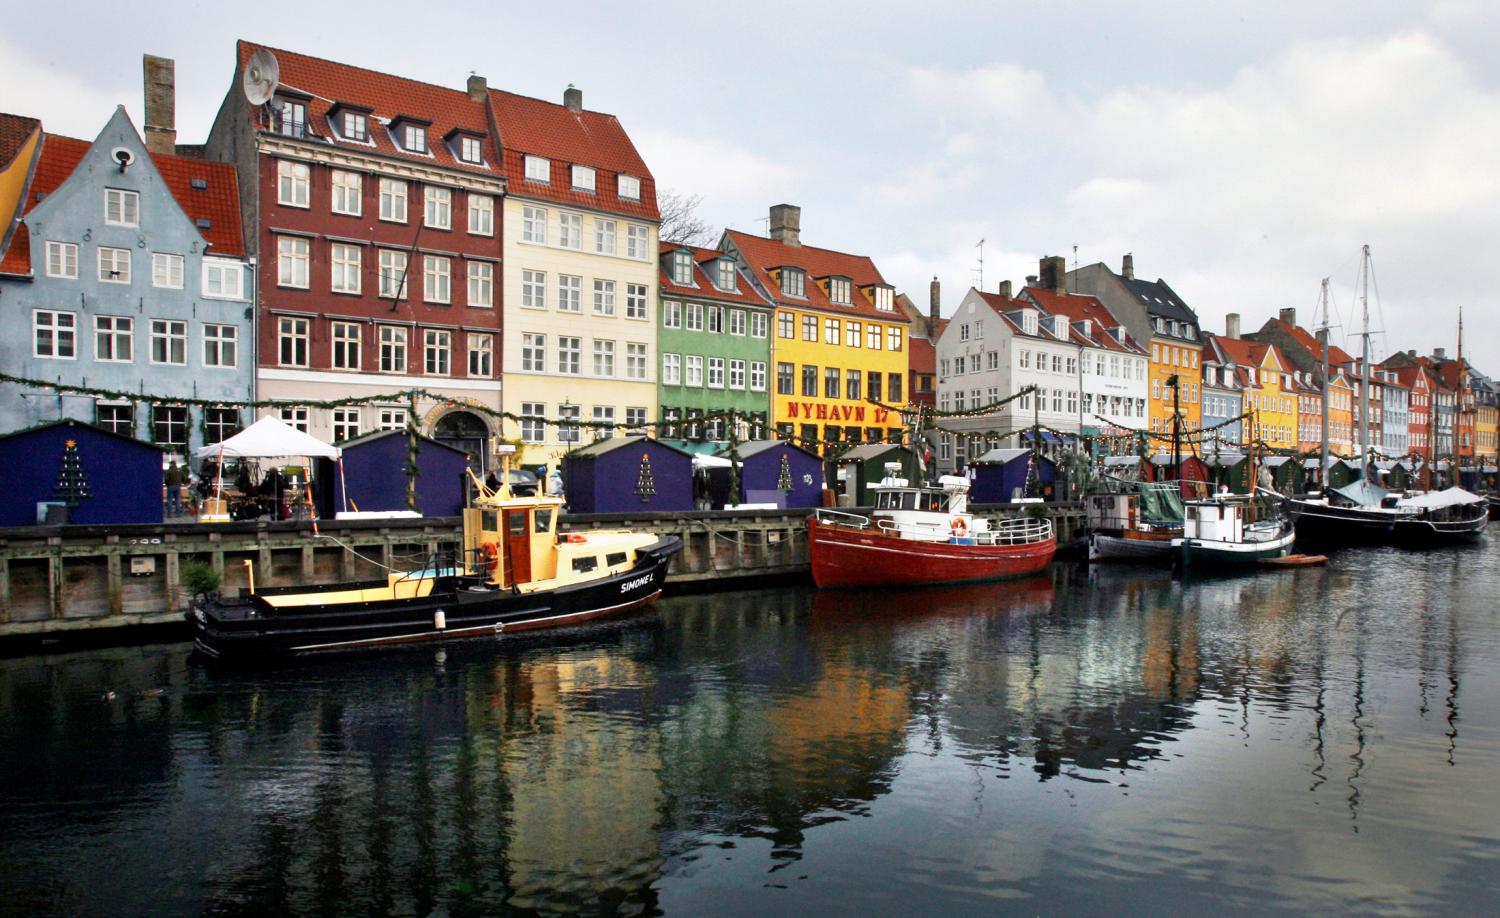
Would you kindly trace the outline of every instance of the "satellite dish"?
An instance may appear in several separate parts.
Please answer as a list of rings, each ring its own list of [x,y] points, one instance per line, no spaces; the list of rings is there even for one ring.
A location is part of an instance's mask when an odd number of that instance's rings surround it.
[[[273,53],[266,49],[256,50],[248,61],[243,75],[242,86],[245,96],[252,105],[263,105],[270,100],[277,86],[279,77],[279,65]]]

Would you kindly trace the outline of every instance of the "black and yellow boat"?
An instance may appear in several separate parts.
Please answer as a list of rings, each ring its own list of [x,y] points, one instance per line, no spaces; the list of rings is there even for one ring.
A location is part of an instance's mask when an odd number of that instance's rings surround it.
[[[463,546],[443,560],[434,560],[418,570],[389,573],[386,579],[312,587],[252,588],[236,598],[200,597],[188,612],[197,650],[216,660],[253,663],[295,656],[447,639],[480,637],[570,625],[625,612],[653,601],[661,594],[670,558],[682,548],[680,537],[619,530],[561,534],[557,530],[563,502],[558,497],[513,497],[505,485],[496,493],[476,481],[478,495],[463,514]]]

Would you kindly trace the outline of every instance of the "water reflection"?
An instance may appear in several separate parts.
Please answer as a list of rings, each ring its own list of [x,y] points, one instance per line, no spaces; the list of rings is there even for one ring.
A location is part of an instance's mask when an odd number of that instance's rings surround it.
[[[1463,910],[1489,889],[1480,865],[1496,851],[1500,801],[1484,772],[1497,750],[1500,627],[1479,598],[1500,585],[1493,551],[1415,556],[1373,552],[1318,569],[1189,583],[1152,570],[1057,567],[1049,576],[959,589],[823,592],[792,588],[672,599],[645,618],[549,638],[461,644],[247,675],[190,668],[179,645],[0,661],[0,881],[6,909],[184,913],[602,911],[972,908],[1017,897],[1055,908],[1226,904],[1268,909],[1347,904],[1350,890],[1369,883],[1381,908]]]

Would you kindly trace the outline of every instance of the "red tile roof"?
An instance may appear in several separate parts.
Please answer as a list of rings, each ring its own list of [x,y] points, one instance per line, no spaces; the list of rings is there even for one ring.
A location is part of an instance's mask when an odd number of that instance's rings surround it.
[[[1300,326],[1293,326],[1278,318],[1270,320],[1292,336],[1295,341],[1310,353],[1321,360],[1321,345],[1315,336]],[[1329,361],[1331,366],[1342,366],[1355,361],[1353,357],[1343,350],[1330,342],[1329,347]]]
[[[210,254],[239,257],[244,255],[238,187],[233,165],[165,154],[152,154],[152,161],[176,200],[191,221],[207,220],[210,228],[198,230],[210,244]],[[56,191],[72,174],[91,146],[89,141],[49,133],[44,135],[38,163],[23,205],[23,213],[29,212],[46,196]],[[17,230],[0,264],[0,274],[29,275],[31,271],[29,234],[23,223]],[[207,187],[201,190],[192,188],[193,179],[203,179]]]
[[[1109,350],[1123,351],[1143,355],[1147,352],[1137,343],[1121,343],[1105,332],[1122,325],[1103,302],[1091,295],[1066,293],[1050,289],[1027,286],[1021,291],[1021,295],[1029,297],[1047,314],[1065,316],[1072,322],[1090,321],[1093,330],[1089,336],[1084,336],[1078,328],[1072,329],[1072,335],[1076,342]]]
[[[652,220],[660,219],[653,177],[618,119],[613,115],[591,111],[571,112],[566,106],[508,92],[491,89],[490,95],[504,153],[504,170],[510,194],[526,197],[534,197]],[[524,159],[527,154],[545,157],[551,161],[550,182],[544,183],[525,179]],[[595,192],[573,190],[570,169],[574,163],[595,168]],[[618,176],[622,173],[640,178],[640,201],[619,197]]]
[[[1213,340],[1229,359],[1242,366],[1258,368],[1262,366],[1268,351],[1274,354],[1283,370],[1290,371],[1292,365],[1274,345],[1256,342],[1244,339],[1221,336],[1214,336]]]
[[[891,311],[878,310],[862,288],[874,285],[888,285],[870,258],[815,247],[786,245],[780,241],[728,229],[724,235],[744,257],[757,281],[781,304],[803,308],[811,308],[837,314],[866,316],[884,321],[910,324],[911,318],[895,307],[893,290]],[[806,274],[805,299],[783,295],[771,269],[783,266],[801,268]],[[830,276],[848,277],[851,281],[851,305],[833,304],[817,281]]]
[[[724,254],[718,250],[670,243],[659,243],[659,253],[663,255],[684,248],[691,252],[694,263],[694,277],[697,283],[696,287],[678,285],[673,280],[667,267],[662,263],[659,272],[659,283],[662,294],[730,302],[735,302],[764,307],[769,307],[773,305],[756,291],[753,285],[738,271],[737,291],[722,291],[715,285],[718,274],[702,267],[707,262],[716,261]]]
[[[279,65],[279,83],[293,95],[298,91],[314,95],[306,100],[308,129],[320,139],[345,149],[373,151],[388,156],[461,171],[492,174],[498,157],[485,104],[472,100],[466,92],[242,40],[237,43],[237,74],[242,73],[247,60],[258,50],[272,51]],[[341,139],[327,119],[331,109],[340,102],[372,109],[368,124],[371,144]],[[430,122],[427,139],[430,155],[407,151],[396,145],[388,128],[388,123],[402,115]],[[461,162],[449,147],[445,137],[456,128],[486,137],[486,164],[478,165]],[[266,130],[270,126],[263,122],[257,125]],[[232,91],[238,92],[238,78]]]
[[[913,335],[909,339],[908,363],[910,371],[920,373],[931,374],[936,372],[936,348],[931,340]]]
[[[0,113],[0,169],[9,165],[25,143],[40,126],[41,122],[34,118],[6,113]]]

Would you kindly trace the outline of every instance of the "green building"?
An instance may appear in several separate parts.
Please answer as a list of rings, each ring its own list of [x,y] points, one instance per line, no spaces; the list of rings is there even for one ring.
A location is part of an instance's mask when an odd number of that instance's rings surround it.
[[[666,243],[660,244],[660,297],[658,350],[661,362],[658,384],[660,411],[658,437],[723,441],[729,439],[726,419],[714,415],[735,410],[746,417],[738,434],[742,440],[767,436],[770,402],[768,371],[770,364],[770,329],[773,305],[760,295],[732,258],[717,250]]]

